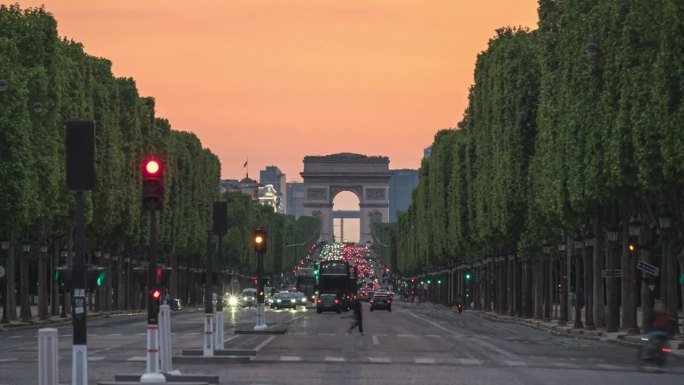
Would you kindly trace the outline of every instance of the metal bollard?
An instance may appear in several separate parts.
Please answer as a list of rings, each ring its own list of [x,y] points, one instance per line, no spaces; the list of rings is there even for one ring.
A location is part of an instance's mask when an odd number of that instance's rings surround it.
[[[216,325],[215,330],[215,350],[224,350],[224,315],[223,311],[217,311],[215,315],[215,321]]]
[[[204,334],[203,357],[212,357],[214,354],[214,343],[213,328],[214,318],[212,313],[205,313]]]
[[[160,328],[160,350],[161,368],[161,372],[166,373],[172,370],[171,334],[170,325],[170,307],[167,305],[161,305],[160,308],[159,318]]]
[[[57,329],[51,328],[43,328],[38,331],[38,385],[58,385],[58,333]]]

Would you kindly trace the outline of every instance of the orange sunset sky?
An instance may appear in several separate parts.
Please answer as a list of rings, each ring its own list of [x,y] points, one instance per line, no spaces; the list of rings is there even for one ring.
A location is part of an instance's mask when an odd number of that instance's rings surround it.
[[[156,98],[157,116],[168,119],[175,130],[191,131],[222,160],[222,178],[242,178],[246,174],[243,165],[248,158],[250,176],[257,180],[263,167],[274,164],[287,174],[287,181],[300,180],[304,156],[346,152],[389,156],[391,169],[419,167],[424,148],[429,147],[437,130],[454,127],[466,108],[468,88],[472,84],[474,64],[478,52],[485,49],[496,28],[509,25],[537,28],[537,0],[147,0],[45,0],[18,2],[22,8],[43,5],[57,19],[59,34],[82,43],[89,54],[112,60],[114,75],[135,78],[140,94]]]

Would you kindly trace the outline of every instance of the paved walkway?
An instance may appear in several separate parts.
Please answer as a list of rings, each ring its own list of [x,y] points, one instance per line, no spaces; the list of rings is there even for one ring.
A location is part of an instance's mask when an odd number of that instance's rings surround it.
[[[560,325],[558,320],[554,320],[546,321],[537,319],[516,317],[507,315],[498,314],[493,312],[470,310],[465,311],[473,312],[485,318],[506,322],[513,322],[548,331],[555,334],[571,336],[577,338],[591,339],[618,343],[623,345],[637,347],[640,343],[642,338],[646,338],[644,334],[630,335],[625,332],[607,332],[603,329],[589,330],[573,328],[573,321],[569,321],[566,325]],[[672,356],[680,359],[684,359],[684,339],[682,335],[679,335],[670,341],[672,352]],[[457,308],[453,307],[447,309],[455,312]]]
[[[38,316],[38,306],[31,306],[31,310],[32,320],[28,322],[20,321],[20,308],[18,305],[17,310],[17,321],[11,321],[6,324],[0,324],[0,331],[10,329],[38,328],[43,327],[49,327],[52,325],[66,324],[71,323],[71,314],[67,314],[67,318],[63,318],[58,315],[56,316],[49,316],[49,320],[40,320]],[[86,312],[89,319],[95,319],[118,315],[135,314],[143,314],[147,310],[133,311],[128,310],[124,311],[119,310],[115,310],[107,312],[99,311],[90,311]],[[0,307],[0,317],[2,313],[1,305]]]

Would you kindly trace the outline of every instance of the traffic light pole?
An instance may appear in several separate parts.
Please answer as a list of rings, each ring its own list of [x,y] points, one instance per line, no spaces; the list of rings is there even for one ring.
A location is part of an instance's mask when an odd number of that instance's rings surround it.
[[[87,370],[87,339],[86,316],[87,309],[86,302],[86,269],[85,246],[85,232],[84,201],[83,190],[76,191],[75,207],[75,249],[76,255],[74,263],[72,279],[73,290],[72,303],[73,345],[72,350],[72,385],[87,385],[88,381]]]
[[[211,240],[212,238],[212,231],[207,231],[207,252],[205,288],[205,318],[204,335],[203,354],[205,357],[209,357],[213,356],[214,350],[213,321],[213,308],[212,304],[213,300],[213,268]]]
[[[264,292],[265,283],[264,280],[264,267],[263,269],[264,251],[258,251],[258,261],[257,272],[258,282],[256,323],[254,329],[255,330],[263,330],[267,328],[265,321],[265,312],[264,295],[261,294]]]
[[[159,360],[159,327],[158,322],[159,302],[159,298],[154,298],[153,294],[157,287],[157,235],[156,206],[150,209],[150,238],[149,249],[147,259],[148,265],[147,280],[148,302],[147,337],[146,372],[141,377],[140,382],[165,382],[165,377],[160,373]]]

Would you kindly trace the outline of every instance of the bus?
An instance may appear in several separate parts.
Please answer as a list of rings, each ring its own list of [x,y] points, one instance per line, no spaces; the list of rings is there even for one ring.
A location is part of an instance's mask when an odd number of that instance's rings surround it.
[[[318,294],[329,293],[335,293],[341,302],[343,310],[349,310],[356,294],[357,290],[356,277],[354,273],[355,269],[350,268],[349,263],[341,260],[323,260],[319,262],[319,269],[317,287]]]
[[[308,301],[315,302],[315,290],[316,282],[314,274],[314,268],[305,267],[307,268],[298,268],[296,275],[296,281],[295,286],[297,291],[305,294]]]

